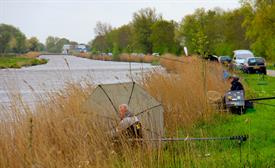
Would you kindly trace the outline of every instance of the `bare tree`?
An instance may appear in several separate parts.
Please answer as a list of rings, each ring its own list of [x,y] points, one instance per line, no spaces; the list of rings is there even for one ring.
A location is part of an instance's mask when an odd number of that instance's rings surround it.
[[[97,36],[103,36],[110,32],[112,30],[112,26],[111,25],[107,23],[103,23],[99,21],[96,23],[96,28],[95,26],[94,31],[96,35]]]

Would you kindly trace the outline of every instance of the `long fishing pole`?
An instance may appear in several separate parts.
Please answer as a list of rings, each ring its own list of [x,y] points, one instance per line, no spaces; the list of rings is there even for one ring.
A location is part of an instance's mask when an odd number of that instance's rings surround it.
[[[163,142],[178,141],[200,141],[217,140],[238,140],[242,142],[246,141],[248,139],[248,135],[240,135],[242,136],[237,136],[221,137],[210,137],[194,138],[188,138],[190,137],[182,138],[165,138],[145,139],[139,138],[131,139],[127,139],[130,141],[159,141]]]

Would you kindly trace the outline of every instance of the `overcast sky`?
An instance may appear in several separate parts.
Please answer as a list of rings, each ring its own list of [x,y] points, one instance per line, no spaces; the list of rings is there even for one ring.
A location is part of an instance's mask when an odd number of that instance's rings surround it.
[[[193,13],[198,8],[202,8],[211,9],[215,7],[219,7],[227,10],[236,8],[240,6],[239,0],[160,0],[0,0],[0,23],[11,24],[20,29],[27,37],[36,36],[43,44],[48,35],[63,37],[82,43],[86,43],[94,37],[94,28],[97,21],[105,22],[110,24],[114,27],[129,23],[131,21],[133,13],[142,8],[151,7],[156,9],[157,13],[161,13],[164,18],[170,20],[180,21],[185,15]]]

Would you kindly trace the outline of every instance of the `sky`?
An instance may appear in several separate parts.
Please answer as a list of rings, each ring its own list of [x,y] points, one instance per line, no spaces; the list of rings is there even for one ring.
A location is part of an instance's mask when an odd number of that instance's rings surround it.
[[[239,0],[0,0],[0,23],[10,24],[18,28],[29,38],[33,36],[37,37],[41,42],[45,43],[46,38],[50,35],[53,36],[69,38],[69,40],[76,41],[80,43],[87,43],[95,37],[94,29],[97,21],[110,24],[115,28],[128,23],[132,20],[133,13],[143,8],[150,7],[156,9],[156,12],[162,14],[163,18],[169,20],[173,20],[180,22],[185,15],[191,14],[198,8],[212,9],[216,7],[219,7],[225,10],[230,10],[240,7]]]

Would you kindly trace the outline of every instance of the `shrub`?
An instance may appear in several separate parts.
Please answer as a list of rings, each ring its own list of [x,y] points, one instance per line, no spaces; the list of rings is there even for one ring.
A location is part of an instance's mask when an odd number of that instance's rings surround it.
[[[37,65],[41,64],[40,60],[38,59],[34,59],[31,61],[31,65]]]
[[[45,64],[49,61],[47,59],[40,59],[40,64]]]
[[[11,67],[8,68],[21,68],[22,66],[17,63],[15,63],[9,66]]]

